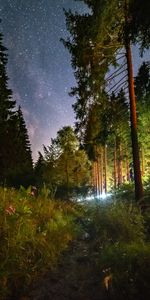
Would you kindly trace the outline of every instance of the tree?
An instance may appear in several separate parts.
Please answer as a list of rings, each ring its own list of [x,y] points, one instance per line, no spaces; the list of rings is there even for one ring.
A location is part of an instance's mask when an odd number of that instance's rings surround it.
[[[7,50],[2,44],[2,36],[0,33],[0,183],[3,184],[13,185],[13,186],[17,187],[21,184],[27,186],[31,184],[32,170],[32,164],[31,149],[27,131],[25,123],[22,112],[20,106],[17,112],[15,106],[16,102],[12,99],[12,91],[8,87],[8,78],[6,72],[7,57],[6,50]]]
[[[28,186],[32,183],[33,169],[33,164],[32,160],[31,147],[27,130],[26,126],[22,112],[20,105],[19,107],[16,116],[16,138],[13,140],[15,141],[16,157],[13,158],[15,163],[14,169],[16,169],[16,176],[15,180],[17,186],[23,185],[27,187]]]
[[[6,53],[7,49],[2,45],[2,41],[3,37],[1,33],[0,35],[0,182],[3,183],[6,181],[7,171],[8,170],[10,161],[8,153],[9,147],[10,137],[9,135],[11,126],[13,123],[13,117],[15,113],[14,109],[15,107],[15,102],[12,98],[12,92],[8,87],[8,78],[6,73],[7,55]]]
[[[76,195],[87,189],[89,185],[90,177],[90,163],[84,150],[79,149],[79,142],[72,128],[68,126],[62,128],[62,129],[58,131],[56,139],[53,139],[51,145],[48,147],[44,147],[44,152],[45,154],[44,158],[45,164],[43,175],[43,180],[46,184],[51,190],[56,191],[56,197],[68,199],[74,195]]]
[[[34,179],[35,185],[39,188],[41,187],[43,182],[43,178],[45,163],[43,155],[42,156],[41,152],[38,152],[38,158],[35,164],[34,169]]]
[[[132,64],[131,49],[130,44],[132,41],[141,43],[141,47],[148,46],[150,41],[149,27],[150,23],[147,12],[146,17],[144,21],[140,10],[138,11],[140,0],[128,1],[124,0],[120,1],[116,0],[107,1],[89,0],[82,0],[90,7],[90,13],[83,16],[74,15],[70,12],[66,13],[67,23],[67,27],[71,34],[71,38],[66,41],[65,45],[69,50],[72,56],[72,65],[74,66],[77,79],[77,83],[83,82],[85,77],[86,86],[85,90],[90,89],[90,100],[96,101],[97,91],[98,85],[102,90],[106,83],[105,76],[111,64],[117,65],[119,51],[124,48],[127,62],[129,95],[130,101],[130,114],[131,134],[133,158],[135,183],[135,197],[138,201],[142,196],[143,191],[141,178],[138,143],[136,117],[136,107],[134,91],[134,86]],[[126,84],[125,74],[120,81],[120,85]],[[142,9],[144,5],[149,8],[146,0],[142,4]],[[137,15],[133,12],[135,7]],[[97,77],[98,71],[100,75]]]
[[[150,117],[150,66],[148,62],[143,62],[139,69],[137,76],[135,78],[135,89],[137,101],[138,121],[138,132],[140,145],[140,149],[142,168],[142,174],[144,177],[146,180],[148,175],[149,177],[149,172],[150,158],[149,154],[150,150],[150,137],[149,139],[150,134],[149,129]]]
[[[145,99],[149,97],[150,93],[150,63],[148,62],[143,62],[138,71],[138,73],[136,77],[135,78],[135,92],[137,100],[137,101],[144,102],[145,102]]]
[[[148,49],[150,44],[150,20],[149,16],[150,6],[150,2],[146,0],[137,0],[131,1],[132,0],[128,1],[129,5],[129,9],[131,18],[130,19],[130,23],[128,24],[130,37],[132,42],[136,43],[138,42],[141,48],[141,52],[142,54],[145,48]]]

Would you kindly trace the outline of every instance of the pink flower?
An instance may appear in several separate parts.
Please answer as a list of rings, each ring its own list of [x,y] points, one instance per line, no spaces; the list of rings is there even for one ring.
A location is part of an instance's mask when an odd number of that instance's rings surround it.
[[[37,189],[34,185],[33,187],[32,185],[30,195],[34,197],[38,196],[37,195]]]
[[[15,206],[14,208],[11,204],[9,207],[5,209],[5,211],[7,215],[11,215],[15,214],[16,211]]]
[[[35,196],[35,194],[33,190],[30,194],[31,196]]]

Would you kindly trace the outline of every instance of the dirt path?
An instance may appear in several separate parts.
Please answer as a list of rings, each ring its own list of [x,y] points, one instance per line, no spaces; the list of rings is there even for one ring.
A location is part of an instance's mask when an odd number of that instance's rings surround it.
[[[33,300],[101,300],[108,299],[107,296],[102,288],[100,274],[95,272],[96,268],[93,262],[92,255],[90,252],[90,239],[86,238],[86,234],[80,239],[76,241],[72,242],[71,246],[68,252],[64,256],[63,260],[59,266],[57,271],[48,273],[33,286],[32,290],[27,298],[21,298],[20,300],[26,299]]]

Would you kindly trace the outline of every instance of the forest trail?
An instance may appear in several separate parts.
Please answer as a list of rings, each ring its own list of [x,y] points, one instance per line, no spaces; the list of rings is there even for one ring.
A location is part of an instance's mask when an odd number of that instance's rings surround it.
[[[96,270],[94,261],[93,257],[97,254],[91,252],[91,240],[89,236],[88,232],[84,232],[81,237],[77,240],[72,242],[68,250],[64,255],[56,271],[52,272],[48,272],[44,277],[38,280],[34,285],[29,293],[28,297],[23,297],[18,300],[101,300],[108,299],[108,295],[102,286],[102,280],[100,272],[96,274],[95,270]]]

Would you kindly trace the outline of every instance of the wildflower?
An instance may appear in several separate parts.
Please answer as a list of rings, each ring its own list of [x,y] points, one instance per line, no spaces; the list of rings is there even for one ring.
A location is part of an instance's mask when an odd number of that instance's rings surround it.
[[[5,211],[7,215],[11,215],[15,214],[16,211],[15,206],[14,208],[11,204],[9,207],[5,209]]]
[[[37,195],[37,188],[34,186],[32,186],[30,195],[34,197],[38,196]]]

